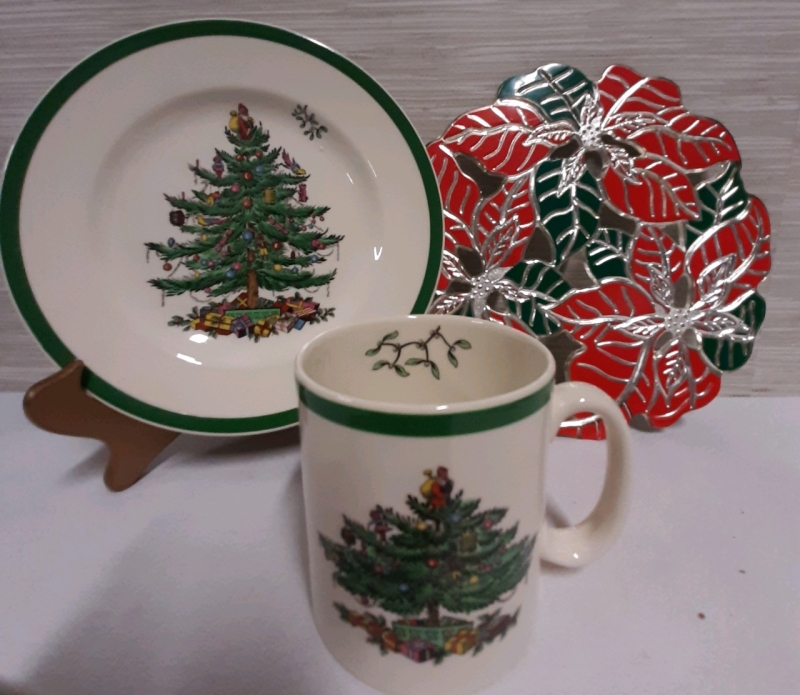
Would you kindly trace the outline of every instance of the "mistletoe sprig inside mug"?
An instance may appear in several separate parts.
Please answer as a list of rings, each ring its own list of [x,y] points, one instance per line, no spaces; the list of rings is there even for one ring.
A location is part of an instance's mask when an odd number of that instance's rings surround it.
[[[612,64],[596,83],[571,66],[552,64],[502,83],[495,103],[460,116],[428,149],[444,205],[445,241],[437,289],[429,307],[431,313],[461,313],[500,322],[538,336],[556,356],[558,379],[593,382],[616,399],[629,422],[648,427],[667,427],[687,411],[707,405],[720,391],[721,375],[746,364],[767,308],[757,289],[770,270],[770,223],[763,202],[747,193],[742,182],[740,156],[731,134],[718,122],[687,111],[677,85],[665,78],[644,76],[629,68]],[[585,438],[603,438],[605,429],[596,417],[566,422],[560,433]]]

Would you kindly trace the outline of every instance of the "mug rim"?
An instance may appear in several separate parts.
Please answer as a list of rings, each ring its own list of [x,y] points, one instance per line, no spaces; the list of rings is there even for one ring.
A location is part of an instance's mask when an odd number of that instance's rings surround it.
[[[548,402],[554,383],[555,361],[549,350],[532,336],[496,322],[464,316],[420,314],[407,314],[350,324],[327,330],[312,339],[301,348],[295,359],[295,377],[301,404],[322,417],[356,429],[388,434],[411,436],[438,436],[485,431],[513,423],[536,412]],[[323,385],[311,378],[304,366],[304,360],[311,351],[340,334],[370,326],[381,326],[391,322],[408,324],[412,320],[439,322],[448,324],[469,323],[485,331],[489,331],[526,344],[545,358],[546,366],[539,376],[520,387],[495,396],[443,404],[422,404],[400,403],[349,396]]]

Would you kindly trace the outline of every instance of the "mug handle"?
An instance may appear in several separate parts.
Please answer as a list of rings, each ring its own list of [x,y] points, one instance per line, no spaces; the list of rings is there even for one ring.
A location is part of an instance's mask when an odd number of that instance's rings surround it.
[[[558,565],[573,568],[587,564],[601,557],[619,537],[629,511],[631,488],[631,437],[627,423],[615,401],[597,387],[582,382],[569,382],[556,385],[552,393],[548,427],[549,442],[555,439],[562,422],[576,413],[589,411],[602,417],[605,427],[608,447],[606,475],[600,498],[588,517],[578,524],[567,528],[555,528],[546,523],[542,529],[541,558]]]

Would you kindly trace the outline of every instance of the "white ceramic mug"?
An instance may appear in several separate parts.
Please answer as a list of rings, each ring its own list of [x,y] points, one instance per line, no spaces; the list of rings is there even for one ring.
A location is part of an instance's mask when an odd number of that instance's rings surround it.
[[[534,618],[540,559],[575,568],[601,556],[619,535],[627,513],[630,490],[630,443],[627,425],[615,402],[597,388],[583,383],[554,384],[555,363],[548,350],[530,336],[490,322],[463,317],[423,315],[381,320],[327,331],[306,344],[295,361],[300,400],[301,453],[314,621],[325,646],[348,671],[374,688],[399,695],[467,693],[494,682],[520,659],[530,641]],[[545,521],[544,471],[546,446],[555,436],[561,421],[580,411],[602,415],[607,431],[608,466],[601,498],[588,518],[573,528],[555,529]]]

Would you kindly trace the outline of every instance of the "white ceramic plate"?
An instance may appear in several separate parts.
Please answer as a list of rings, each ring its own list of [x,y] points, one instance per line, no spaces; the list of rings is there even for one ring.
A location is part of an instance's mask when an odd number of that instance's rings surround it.
[[[441,250],[441,209],[434,175],[419,137],[399,108],[359,67],[321,45],[283,30],[239,21],[212,20],[164,25],[113,43],[70,71],[43,99],[25,126],[6,166],[0,207],[3,262],[14,298],[36,339],[61,366],[79,357],[88,367],[87,389],[108,404],[155,425],[202,433],[240,434],[281,428],[295,423],[298,403],[290,365],[299,347],[328,326],[424,310],[433,289]],[[291,319],[255,341],[254,328],[242,338],[209,328],[209,321],[190,323],[212,301],[233,300],[246,289],[246,268],[233,269],[216,247],[194,257],[191,253],[166,265],[145,243],[202,245],[201,236],[171,224],[170,212],[177,208],[164,198],[184,194],[189,201],[203,185],[187,164],[212,172],[216,149],[234,155],[225,127],[269,130],[269,148],[282,148],[266,174],[280,174],[284,182],[276,187],[289,197],[282,201],[294,209],[307,205],[330,208],[324,215],[298,216],[296,230],[287,229],[287,217],[274,227],[292,233],[342,236],[341,241],[304,252],[287,242],[278,253],[314,260],[297,271],[318,277],[336,270],[331,282],[282,292],[259,288],[261,310],[279,297],[301,296],[319,305],[311,319],[288,331]],[[238,232],[220,247],[236,256],[236,245],[248,243],[260,265],[259,283],[279,282],[290,267],[279,262],[266,268],[273,238],[261,236],[266,252]],[[257,238],[268,212],[269,195],[260,189],[252,198],[247,220]],[[187,279],[210,277],[207,261],[214,258],[228,276],[210,288],[186,291]],[[223,163],[220,180],[206,186],[206,193],[235,198],[230,180],[237,163]],[[177,279],[185,291],[171,297],[149,283],[150,280]],[[184,224],[197,230],[204,221],[187,214]],[[230,120],[241,103],[248,113]],[[168,325],[173,316],[183,317],[183,325]]]

